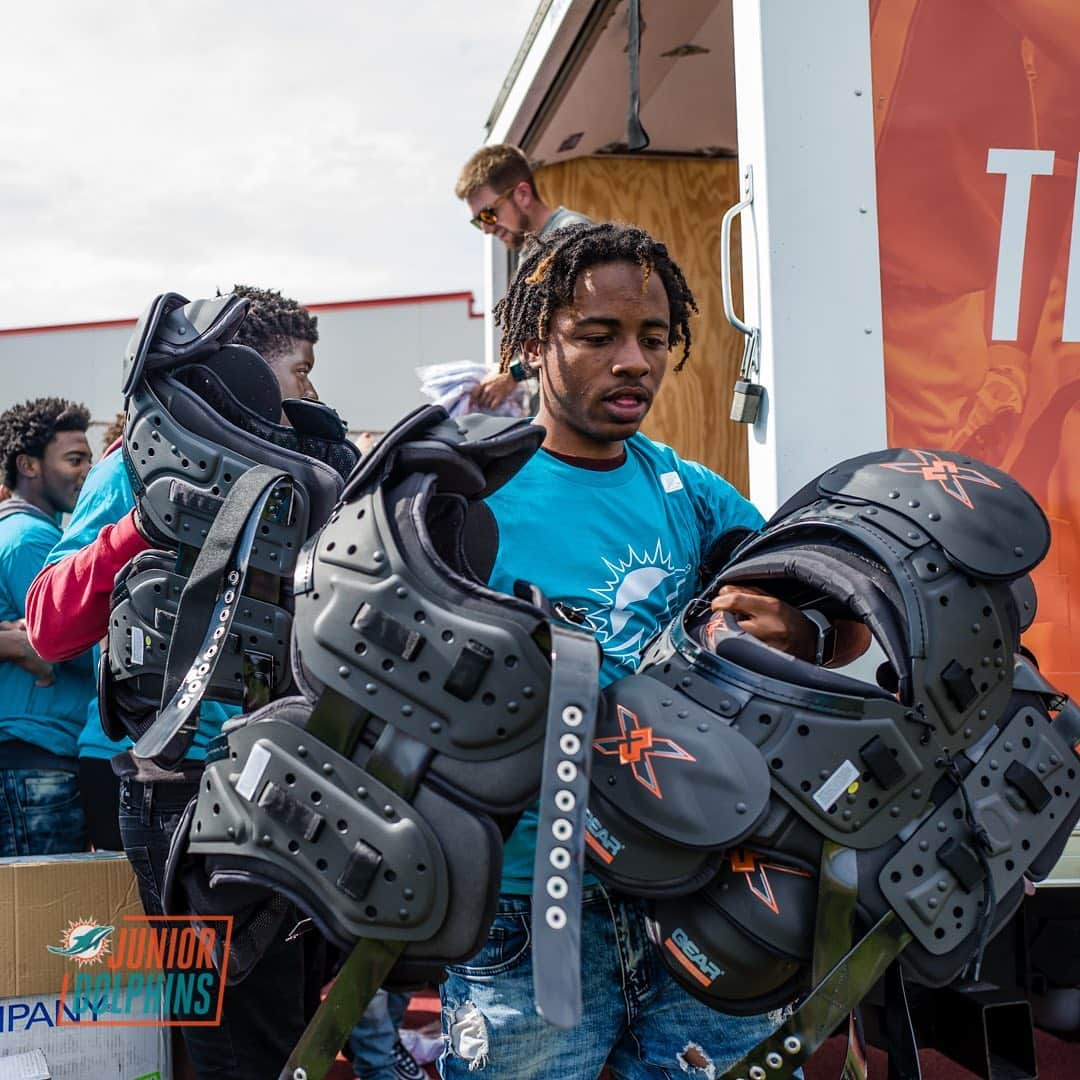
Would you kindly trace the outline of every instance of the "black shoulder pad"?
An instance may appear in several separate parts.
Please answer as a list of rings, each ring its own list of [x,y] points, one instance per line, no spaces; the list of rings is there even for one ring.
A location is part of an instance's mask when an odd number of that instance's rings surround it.
[[[1011,579],[1029,571],[1043,559],[1049,549],[1050,531],[1046,517],[1034,499],[1015,480],[1002,471],[970,457],[946,451],[901,448],[885,450],[851,459],[828,470],[816,482],[822,495],[879,506],[897,513],[928,534],[943,548],[954,563],[978,577]]]
[[[768,804],[770,779],[765,761],[752,743],[717,715],[648,676],[634,675],[616,681],[604,690],[606,706],[593,743],[593,783],[607,799],[632,821],[673,842],[695,849],[721,848],[737,841],[753,828]]]
[[[360,461],[349,478],[341,497],[343,503],[351,503],[364,491],[377,485],[388,473],[402,444],[419,438],[431,428],[447,418],[447,413],[441,406],[422,405],[397,422]]]
[[[476,462],[484,470],[485,486],[480,494],[480,498],[486,498],[511,478],[538,449],[545,435],[544,429],[528,420],[492,416],[484,414],[472,414],[442,425],[432,435],[441,439],[449,424],[457,425],[451,441],[465,458]]]
[[[169,368],[215,351],[232,339],[246,315],[249,301],[234,295],[191,301],[176,293],[166,293],[155,298],[140,318],[125,350],[123,392],[126,398],[130,397],[146,370],[157,370]]]
[[[302,436],[311,436],[330,441],[343,441],[347,435],[347,426],[335,409],[322,402],[303,399],[290,398],[282,401],[281,407],[293,428]]]
[[[437,475],[440,491],[456,493],[472,498],[484,498],[500,487],[536,452],[544,436],[543,429],[524,421],[479,415],[450,420],[442,407],[424,406],[407,416],[388,432],[362,461],[350,478],[342,498],[345,503],[353,502],[360,493],[385,480],[394,483],[413,473]]]
[[[126,400],[131,394],[142,375],[151,341],[155,335],[162,320],[169,312],[188,303],[187,298],[177,293],[165,293],[154,298],[140,317],[135,326],[124,351],[122,379],[122,392]]]
[[[164,359],[187,359],[213,349],[230,340],[245,318],[249,305],[249,300],[231,295],[192,301],[170,311],[161,319],[156,334],[150,342],[150,357],[160,356]]]
[[[1017,607],[1017,613],[1019,621],[1019,628],[1022,632],[1027,630],[1034,621],[1037,610],[1037,595],[1031,576],[1025,575],[1009,584],[1010,589]]]

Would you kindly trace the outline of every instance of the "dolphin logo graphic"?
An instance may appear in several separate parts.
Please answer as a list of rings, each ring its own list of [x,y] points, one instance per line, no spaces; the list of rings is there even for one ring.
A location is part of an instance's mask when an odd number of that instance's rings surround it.
[[[657,566],[646,566],[630,572],[624,579],[617,590],[610,618],[611,634],[613,638],[617,638],[633,615],[628,609],[632,604],[645,599],[664,581],[672,575],[670,570]]]
[[[49,952],[66,957],[79,957],[92,952],[100,946],[104,939],[108,937],[114,930],[114,926],[94,926],[77,933],[66,947],[60,948],[52,946],[46,946]]]

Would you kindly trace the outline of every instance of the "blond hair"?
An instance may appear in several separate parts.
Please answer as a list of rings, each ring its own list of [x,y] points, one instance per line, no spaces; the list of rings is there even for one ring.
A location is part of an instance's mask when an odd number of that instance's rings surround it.
[[[530,165],[526,156],[518,147],[508,144],[498,144],[484,147],[475,152],[464,165],[455,186],[455,194],[460,199],[465,200],[477,190],[487,185],[500,194],[523,181],[529,183],[534,197],[539,197]]]

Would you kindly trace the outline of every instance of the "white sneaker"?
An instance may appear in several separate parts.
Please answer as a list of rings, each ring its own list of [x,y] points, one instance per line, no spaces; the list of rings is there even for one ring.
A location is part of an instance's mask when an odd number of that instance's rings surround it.
[[[394,1067],[394,1072],[398,1080],[427,1080],[427,1074],[404,1046],[399,1038],[393,1045]]]

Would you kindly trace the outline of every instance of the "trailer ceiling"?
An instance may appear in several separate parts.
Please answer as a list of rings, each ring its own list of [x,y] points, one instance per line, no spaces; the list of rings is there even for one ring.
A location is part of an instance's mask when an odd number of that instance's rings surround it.
[[[529,32],[532,38],[546,17],[555,29],[543,39],[527,40],[489,121],[490,141],[517,142],[537,163],[552,163],[592,154],[625,152],[628,98],[627,13],[629,0],[572,0],[561,4],[544,1]],[[736,153],[736,120],[731,0],[641,0],[644,28],[641,37],[641,121],[651,140],[647,153],[727,156]],[[528,57],[529,48],[547,48],[543,58]],[[512,86],[515,80],[528,78],[528,86]],[[515,111],[503,116],[506,107]]]

